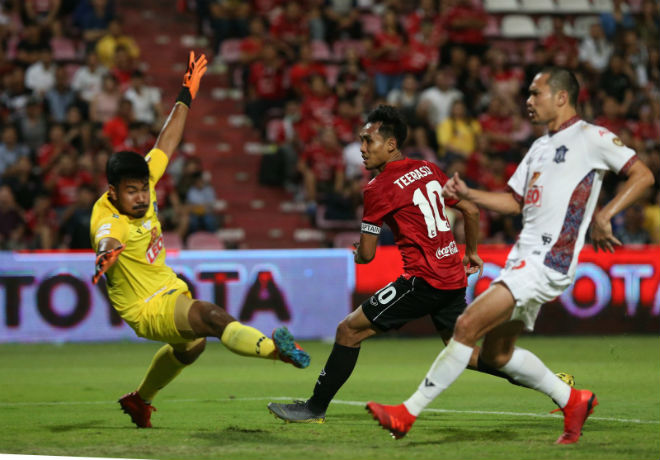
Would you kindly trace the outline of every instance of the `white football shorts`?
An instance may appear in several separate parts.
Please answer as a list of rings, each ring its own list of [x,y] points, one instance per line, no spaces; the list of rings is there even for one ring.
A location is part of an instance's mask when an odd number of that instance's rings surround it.
[[[564,292],[573,281],[570,277],[543,265],[542,260],[533,256],[528,256],[522,259],[508,260],[505,267],[492,283],[500,282],[506,285],[512,294],[516,302],[514,310],[510,319],[523,321],[526,330],[532,331],[540,309],[543,304],[552,300]]]

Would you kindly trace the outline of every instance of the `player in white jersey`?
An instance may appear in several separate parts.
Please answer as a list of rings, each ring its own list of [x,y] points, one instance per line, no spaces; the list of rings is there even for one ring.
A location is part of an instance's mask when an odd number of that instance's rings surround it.
[[[443,192],[448,198],[474,201],[479,206],[501,213],[523,215],[523,228],[502,272],[486,291],[474,300],[457,320],[452,339],[435,361],[416,392],[402,404],[393,407],[371,402],[366,406],[377,421],[396,438],[401,438],[408,432],[420,412],[458,377],[466,367],[477,341],[483,338],[480,358],[518,382],[549,395],[564,413],[564,431],[556,443],[567,444],[578,442],[584,422],[598,403],[594,392],[570,387],[556,376],[531,352],[515,346],[517,338],[525,329],[532,330],[541,305],[562,293],[574,279],[578,255],[583,245],[587,229],[591,222],[591,238],[595,248],[611,251],[620,243],[612,233],[610,219],[637,200],[654,181],[652,173],[621,140],[605,129],[580,120],[575,112],[579,85],[573,74],[565,69],[549,68],[536,75],[531,85],[527,106],[532,123],[546,125],[549,132],[534,143],[508,183],[511,191],[502,193],[470,189],[457,174],[445,185]],[[624,175],[628,178],[611,201],[594,214],[603,176],[607,170]]]

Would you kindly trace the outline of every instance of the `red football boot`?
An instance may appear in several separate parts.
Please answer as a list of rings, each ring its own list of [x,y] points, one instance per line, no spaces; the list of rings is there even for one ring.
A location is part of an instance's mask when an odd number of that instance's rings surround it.
[[[583,425],[588,417],[593,411],[594,407],[598,405],[598,401],[595,394],[588,390],[578,390],[572,387],[569,400],[566,406],[561,409],[564,414],[564,432],[556,441],[557,444],[569,444],[577,442],[580,437]]]
[[[416,419],[416,416],[410,414],[404,404],[400,404],[395,406],[389,405],[383,405],[373,402],[368,402],[366,408],[384,429],[388,430],[394,439],[400,439],[405,436],[412,426]]]
[[[128,414],[131,418],[132,422],[136,424],[140,428],[151,428],[152,426],[150,421],[151,413],[157,409],[144,401],[136,391],[123,395],[118,401],[124,413]]]

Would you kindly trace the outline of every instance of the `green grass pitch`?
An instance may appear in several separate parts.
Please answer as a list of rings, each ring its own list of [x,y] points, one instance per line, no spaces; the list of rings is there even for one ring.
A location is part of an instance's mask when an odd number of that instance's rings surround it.
[[[660,350],[657,336],[633,336],[548,338],[531,336],[519,343],[539,355],[553,370],[574,373],[578,387],[589,388],[597,394],[600,404],[586,424],[581,442],[567,446],[553,445],[562,430],[562,417],[547,413],[555,407],[547,397],[535,391],[516,387],[500,379],[468,370],[424,412],[406,438],[395,442],[364,410],[366,400],[397,404],[414,391],[442,346],[439,339],[376,339],[365,342],[355,372],[328,410],[326,425],[285,424],[270,415],[265,405],[272,400],[308,397],[332,345],[319,342],[303,342],[312,356],[312,365],[304,371],[288,365],[233,355],[214,340],[202,357],[159,394],[153,404],[159,409],[152,417],[154,429],[136,429],[119,409],[116,398],[136,387],[159,344],[149,343],[39,345],[0,345],[0,453],[114,457],[248,459],[656,459],[660,456]]]

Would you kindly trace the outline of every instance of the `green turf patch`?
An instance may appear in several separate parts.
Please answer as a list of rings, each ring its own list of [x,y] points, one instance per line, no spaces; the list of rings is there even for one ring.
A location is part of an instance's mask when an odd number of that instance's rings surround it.
[[[619,337],[557,338],[529,337],[519,343],[541,357],[551,369],[574,374],[578,388],[589,388],[597,394],[600,404],[586,424],[580,443],[562,447],[552,444],[562,431],[562,416],[548,414],[555,405],[542,394],[514,386],[502,380],[468,370],[422,414],[407,437],[396,442],[367,415],[363,404],[369,400],[394,404],[410,396],[443,346],[438,339],[373,339],[364,344],[355,372],[328,410],[326,425],[285,424],[267,412],[267,402],[308,397],[332,345],[313,341],[303,344],[313,357],[311,367],[302,371],[289,365],[233,355],[216,342],[210,344],[202,357],[156,397],[152,430],[135,429],[115,401],[121,395],[136,388],[159,344],[151,343],[40,345],[0,345],[0,453],[12,453],[75,456],[224,459],[605,459],[658,459],[660,452],[660,350],[657,337]]]

